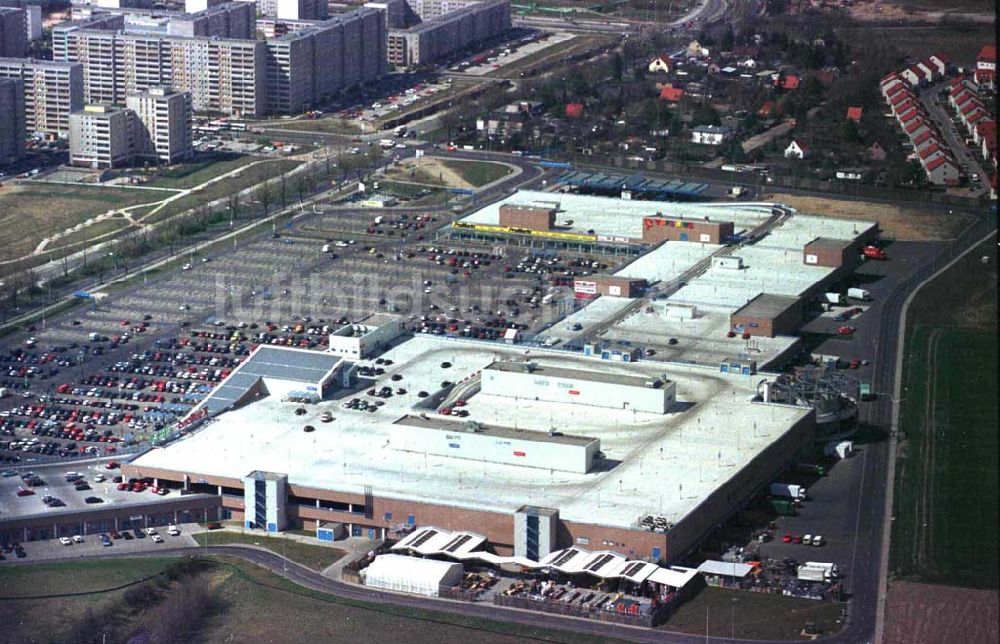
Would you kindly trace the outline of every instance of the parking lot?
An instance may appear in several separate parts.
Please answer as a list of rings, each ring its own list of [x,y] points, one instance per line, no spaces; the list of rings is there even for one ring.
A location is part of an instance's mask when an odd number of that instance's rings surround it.
[[[201,530],[197,524],[183,524],[176,526],[180,534],[172,536],[165,527],[154,528],[157,539],[140,529],[107,532],[108,541],[112,545],[105,546],[99,534],[81,535],[79,540],[74,540],[73,536],[35,541],[18,546],[25,552],[24,561],[39,560],[68,559],[88,558],[109,552],[120,554],[154,554],[157,550],[175,547],[198,546],[191,533]],[[18,559],[14,553],[13,544],[4,544],[4,556],[9,559]],[[68,541],[68,545],[60,539]]]

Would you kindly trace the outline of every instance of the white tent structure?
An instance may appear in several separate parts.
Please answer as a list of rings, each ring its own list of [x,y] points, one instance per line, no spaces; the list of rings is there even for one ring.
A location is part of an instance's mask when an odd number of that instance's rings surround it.
[[[387,590],[437,597],[441,586],[455,586],[461,582],[463,570],[462,563],[446,562],[392,554],[379,555],[363,572],[365,586]]]

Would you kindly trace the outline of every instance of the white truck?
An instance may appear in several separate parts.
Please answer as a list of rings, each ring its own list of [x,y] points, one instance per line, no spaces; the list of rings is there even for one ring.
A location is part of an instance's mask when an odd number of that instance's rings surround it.
[[[846,298],[844,294],[833,292],[825,292],[822,297],[822,302],[830,304],[842,305],[846,304]]]
[[[831,582],[840,576],[836,564],[820,562],[806,562],[798,566],[797,571],[797,577],[801,580],[825,582]]]
[[[322,247],[322,252],[325,253],[330,253],[332,249],[330,244],[324,244]]]
[[[847,289],[847,297],[853,299],[864,301],[869,301],[872,299],[869,291],[865,289],[852,287]]]
[[[807,500],[807,489],[802,486],[794,484],[780,483],[776,482],[771,484],[769,493],[773,496],[804,500]]]
[[[826,444],[824,448],[824,456],[835,457],[843,459],[853,454],[853,441],[833,441]]]

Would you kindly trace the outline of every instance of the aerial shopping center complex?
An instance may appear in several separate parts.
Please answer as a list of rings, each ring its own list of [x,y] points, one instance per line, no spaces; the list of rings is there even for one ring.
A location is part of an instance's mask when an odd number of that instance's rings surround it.
[[[474,535],[481,555],[534,563],[568,548],[609,552],[632,561],[674,563],[790,466],[811,456],[822,442],[851,434],[857,414],[857,384],[820,372],[797,374],[772,372],[803,349],[795,333],[807,308],[861,261],[861,247],[877,237],[876,223],[803,216],[776,204],[682,204],[523,190],[469,215],[441,233],[454,239],[481,237],[512,248],[615,244],[632,257],[613,277],[579,278],[556,320],[530,338],[512,338],[502,343],[409,333],[389,314],[332,338],[327,352],[260,346],[195,408],[182,436],[123,465],[124,474],[217,499],[222,515],[259,530],[314,529],[328,539],[340,534],[396,539],[425,527]],[[357,403],[367,395],[380,397],[378,406]]]

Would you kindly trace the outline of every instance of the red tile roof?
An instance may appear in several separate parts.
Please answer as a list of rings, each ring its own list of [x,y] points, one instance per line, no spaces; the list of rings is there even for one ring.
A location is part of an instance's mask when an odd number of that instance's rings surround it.
[[[920,113],[918,109],[913,108],[908,111],[900,116],[901,123],[906,123],[919,116]]]
[[[931,155],[935,153],[940,151],[940,146],[936,143],[935,143],[918,152],[921,159],[926,159]]]
[[[985,110],[979,110],[967,116],[966,120],[969,126],[974,125],[988,115]]]
[[[913,134],[913,133],[926,125],[926,122],[922,119],[917,119],[906,125],[904,129],[907,134]]]
[[[981,121],[976,125],[976,131],[980,136],[990,138],[996,138],[997,132],[997,125],[996,121],[992,119]]]
[[[579,118],[583,115],[584,106],[580,103],[568,103],[565,108],[565,113],[566,117],[571,118]]]
[[[676,102],[680,101],[684,94],[684,90],[682,88],[670,87],[663,87],[658,98],[670,102]]]
[[[967,115],[971,112],[977,109],[982,109],[982,105],[978,100],[969,101],[964,104],[960,108],[962,115]]]
[[[981,50],[977,56],[977,62],[996,62],[996,50],[995,46],[984,46]]]
[[[926,166],[926,170],[930,171],[934,170],[945,163],[949,163],[947,156],[941,156],[929,162]]]
[[[765,117],[769,116],[774,113],[775,106],[775,102],[771,100],[766,100],[761,106],[757,112],[758,116]]]
[[[916,136],[913,140],[913,145],[918,147],[921,145],[933,136],[933,133],[931,129],[927,129]]]
[[[863,108],[861,107],[849,106],[847,110],[846,118],[853,121],[860,122],[863,112]]]

